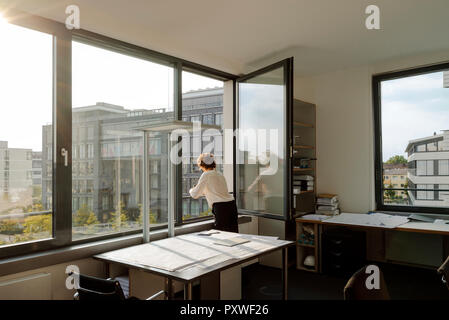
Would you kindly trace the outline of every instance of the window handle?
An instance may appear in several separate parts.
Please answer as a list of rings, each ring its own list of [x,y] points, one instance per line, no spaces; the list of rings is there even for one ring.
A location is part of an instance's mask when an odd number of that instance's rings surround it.
[[[68,165],[68,150],[67,150],[64,148],[62,148],[61,151],[61,156],[65,157],[64,158],[64,166],[67,167]]]

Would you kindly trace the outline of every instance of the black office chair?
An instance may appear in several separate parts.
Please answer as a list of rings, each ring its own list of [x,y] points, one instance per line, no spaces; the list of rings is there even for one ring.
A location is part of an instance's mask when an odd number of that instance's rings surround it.
[[[129,282],[127,277],[120,277],[113,279],[104,279],[85,275],[79,274],[79,287],[73,298],[77,300],[113,301],[134,300],[139,300],[134,297],[129,297]],[[162,290],[148,298],[145,300],[154,300],[162,295],[166,296],[165,291]],[[73,276],[73,273],[69,274]]]
[[[439,267],[437,271],[442,277],[443,284],[444,283],[445,283],[449,290],[449,255],[443,264]]]

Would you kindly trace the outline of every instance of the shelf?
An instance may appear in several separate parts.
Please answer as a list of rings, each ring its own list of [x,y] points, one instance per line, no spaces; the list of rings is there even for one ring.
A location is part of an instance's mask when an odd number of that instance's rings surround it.
[[[293,168],[293,171],[296,172],[312,171],[316,170],[313,168]]]
[[[312,124],[300,122],[295,122],[297,121],[293,122],[293,125],[297,127],[313,128],[314,128],[314,125]]]
[[[293,148],[296,149],[315,149],[315,147],[314,146],[306,145],[294,145]]]
[[[302,247],[306,247],[315,248],[315,245],[305,244],[296,242],[296,245]]]
[[[309,193],[314,193],[314,190],[308,190],[306,191],[302,191],[298,194],[293,194],[295,195],[299,195]]]
[[[315,268],[311,269],[301,266],[297,266],[297,269],[311,272],[316,272],[314,273],[318,272]]]

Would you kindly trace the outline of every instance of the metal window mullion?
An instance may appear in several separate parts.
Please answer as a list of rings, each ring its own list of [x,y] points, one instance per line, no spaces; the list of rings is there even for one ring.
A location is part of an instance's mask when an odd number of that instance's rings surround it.
[[[71,163],[72,137],[72,113],[71,52],[72,46],[70,32],[61,32],[54,35],[53,50],[53,137],[53,202],[53,221],[55,244],[59,246],[69,244],[72,239],[72,203],[71,199],[72,183]],[[64,148],[69,152],[68,157],[68,166],[64,165],[64,158],[60,152]]]
[[[182,224],[183,211],[182,202],[182,162],[177,165],[173,173],[174,175],[173,180],[175,184],[174,188],[174,197],[175,205],[174,209],[175,211],[176,225]],[[179,62],[174,65],[174,114],[175,120],[182,120],[182,70],[183,66],[181,62]],[[178,144],[182,139],[180,136],[178,139]]]

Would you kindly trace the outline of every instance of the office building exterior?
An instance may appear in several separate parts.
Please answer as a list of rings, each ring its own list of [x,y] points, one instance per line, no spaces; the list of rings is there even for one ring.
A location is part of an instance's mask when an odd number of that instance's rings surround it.
[[[443,87],[445,88],[449,88],[449,71],[443,71]]]
[[[122,106],[100,102],[93,105],[72,109],[72,214],[85,207],[94,212],[100,223],[106,223],[111,219],[111,215],[118,210],[126,211],[128,217],[137,222],[143,200],[141,174],[143,148],[142,139],[142,132],[134,129],[135,128],[173,119],[174,115],[172,111],[163,108],[147,110],[147,109],[129,110]],[[163,223],[167,221],[168,168],[168,133],[150,133],[149,145],[150,161],[149,166],[150,210],[152,223]],[[223,113],[223,88],[214,88],[183,93],[183,121],[200,121],[205,124],[213,124],[222,125]],[[197,216],[209,210],[205,199],[191,200],[188,190],[196,184],[201,173],[197,168],[194,154],[186,155],[191,163],[183,165],[182,177],[183,211],[187,218]],[[51,205],[51,152],[46,150],[52,150],[51,141],[51,126],[43,126],[42,180],[43,200],[44,208],[48,209]]]
[[[408,186],[411,190],[408,192],[411,204],[415,206],[449,207],[449,191],[444,191],[449,189],[449,130],[444,130],[441,134],[435,134],[432,136],[409,141],[406,151],[408,154]]]
[[[31,149],[14,148],[10,148],[7,141],[0,141],[0,194],[2,198],[2,208],[0,208],[0,212],[6,212],[8,213],[17,211],[21,207],[27,206],[32,204],[32,191],[33,179],[32,174],[33,154]]]

